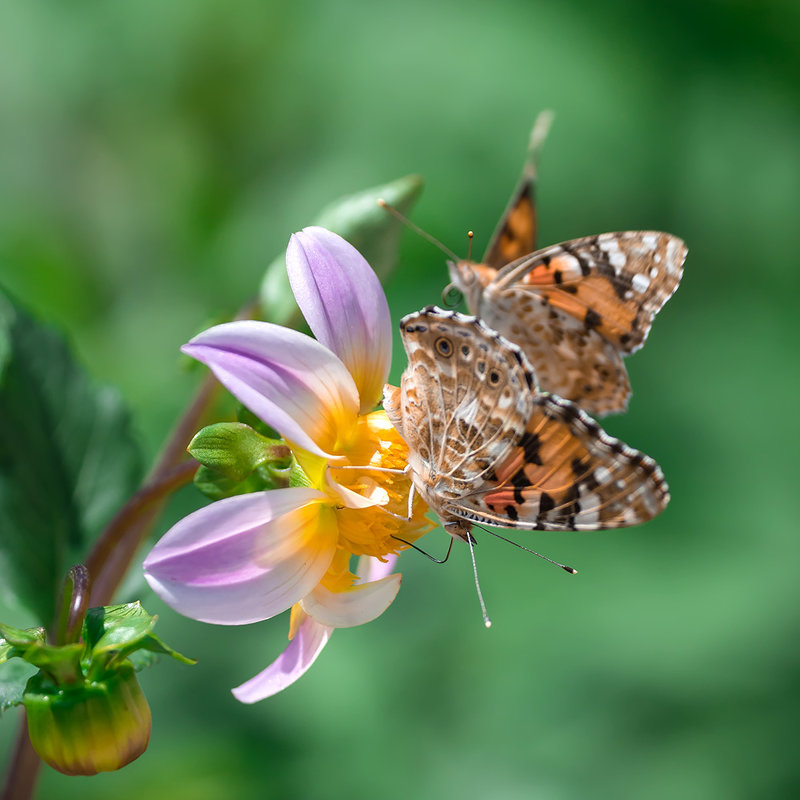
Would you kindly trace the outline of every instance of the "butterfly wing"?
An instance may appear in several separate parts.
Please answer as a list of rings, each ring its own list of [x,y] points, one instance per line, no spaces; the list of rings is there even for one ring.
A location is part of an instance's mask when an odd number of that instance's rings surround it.
[[[446,506],[447,513],[466,521],[526,529],[561,530],[596,530],[630,526],[649,521],[665,508],[669,500],[669,492],[661,471],[655,461],[605,433],[589,416],[574,404],[556,396],[543,394],[536,398],[535,407],[515,448],[495,469],[493,482],[479,487]]]
[[[687,252],[683,241],[669,234],[649,231],[625,231],[581,238],[546,248],[507,265],[497,273],[483,293],[487,303],[508,292],[535,293],[549,304],[581,321],[587,330],[595,330],[623,353],[632,353],[644,344],[655,315],[676,290],[682,275],[682,266]]]
[[[540,388],[573,400],[595,416],[625,411],[631,392],[629,379],[619,350],[596,331],[587,328],[584,322],[549,302],[547,298],[528,291],[511,290],[492,294],[491,301],[481,303],[480,312],[487,325],[497,330],[522,349],[533,367]]]
[[[409,445],[409,461],[417,488],[434,511],[442,515],[444,501],[467,494],[477,485],[483,485],[495,464],[507,458],[515,448],[517,438],[533,408],[533,374],[521,364],[523,357],[517,347],[497,347],[499,336],[474,319],[454,312],[426,309],[401,320],[401,332],[409,363],[402,377],[399,393],[388,391],[385,398],[386,411]]]
[[[539,151],[552,121],[552,113],[545,111],[538,116],[531,132],[527,156],[520,179],[494,232],[483,258],[483,264],[496,270],[511,262],[536,250],[538,227],[536,195],[537,189],[537,171]]]
[[[542,388],[569,399],[595,415],[624,412],[631,390],[622,357],[640,348],[646,339],[655,315],[674,292],[680,281],[687,248],[681,240],[666,233],[629,231],[586,237],[546,248],[508,264],[489,279],[480,271],[482,292],[473,292],[474,311],[510,340],[520,345],[530,360]]]
[[[475,318],[433,308],[403,318],[401,329],[410,364],[401,381],[399,413],[417,488],[441,518],[529,529],[597,529],[633,525],[655,516],[666,504],[669,492],[654,461],[605,434],[588,416],[567,400],[537,393],[531,370],[521,350]]]

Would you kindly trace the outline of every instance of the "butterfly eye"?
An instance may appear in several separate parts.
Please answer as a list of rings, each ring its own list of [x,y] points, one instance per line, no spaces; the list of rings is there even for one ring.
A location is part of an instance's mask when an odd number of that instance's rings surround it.
[[[453,352],[453,346],[451,341],[445,337],[439,337],[434,344],[436,350],[442,357],[450,357]]]

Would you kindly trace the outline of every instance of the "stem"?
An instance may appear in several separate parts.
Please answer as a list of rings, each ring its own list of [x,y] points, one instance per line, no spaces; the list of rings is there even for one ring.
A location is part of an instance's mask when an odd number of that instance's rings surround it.
[[[97,541],[86,562],[93,579],[90,600],[92,606],[108,605],[130,566],[132,560],[158,517],[169,494],[189,482],[197,468],[197,462],[186,458],[186,448],[214,401],[219,385],[213,377],[205,379],[193,401],[178,423],[143,488],[138,491],[115,516]]]
[[[62,590],[60,606],[60,613],[56,630],[55,644],[62,645],[78,641],[79,633],[89,605],[89,572],[83,564],[79,564],[70,569]]]
[[[32,800],[41,761],[34,750],[29,738],[25,711],[22,709],[19,718],[16,739],[9,766],[2,789],[2,800]]]

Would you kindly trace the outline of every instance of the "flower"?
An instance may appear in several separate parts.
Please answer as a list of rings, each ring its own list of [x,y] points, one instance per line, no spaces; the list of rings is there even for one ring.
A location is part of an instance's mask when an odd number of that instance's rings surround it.
[[[192,339],[182,350],[210,367],[222,384],[255,414],[284,437],[307,480],[304,485],[234,496],[208,505],[178,522],[155,546],[144,562],[145,575],[152,588],[177,611],[195,619],[218,624],[243,624],[266,619],[291,608],[290,645],[270,667],[232,691],[241,702],[255,702],[288,687],[311,666],[335,628],[358,625],[375,619],[390,605],[399,590],[400,574],[391,574],[398,552],[433,526],[425,517],[426,505],[419,500],[407,520],[411,482],[406,472],[407,447],[382,410],[374,411],[391,361],[391,326],[386,298],[372,269],[350,244],[324,228],[310,227],[291,237],[287,252],[287,270],[296,300],[316,338],[268,322],[238,321],[213,327]],[[355,575],[349,567],[353,555],[362,557]]]

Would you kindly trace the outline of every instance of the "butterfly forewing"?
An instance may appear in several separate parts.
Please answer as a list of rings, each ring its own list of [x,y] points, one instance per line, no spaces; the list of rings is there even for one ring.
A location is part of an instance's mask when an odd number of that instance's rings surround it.
[[[525,173],[512,198],[511,202],[492,237],[483,259],[485,265],[497,269],[530,253],[536,249],[537,233],[537,217],[535,195],[535,173]]]
[[[668,234],[650,231],[628,231],[587,237],[552,246],[509,264],[498,272],[484,291],[484,303],[490,304],[505,293],[532,293],[581,322],[587,330],[595,330],[624,353],[632,353],[644,343],[655,315],[674,292],[680,281],[686,250],[682,240]]]
[[[403,342],[409,357],[409,365],[401,380],[400,401],[403,433],[410,445],[412,466],[415,454],[420,459],[416,471],[423,475],[426,486],[442,486],[444,491],[462,492],[476,485],[492,466],[513,449],[517,431],[522,429],[533,408],[532,375],[522,364],[518,348],[496,347],[497,335],[478,323],[465,326],[463,315],[425,311],[406,317],[401,323]]]
[[[387,389],[386,411],[406,438],[415,486],[443,521],[459,520],[528,529],[590,530],[631,525],[646,521],[661,511],[668,501],[667,488],[656,462],[604,433],[595,422],[570,401],[537,392],[530,366],[521,350],[475,318],[433,308],[405,317],[400,326],[410,365],[403,375],[400,391]]]

